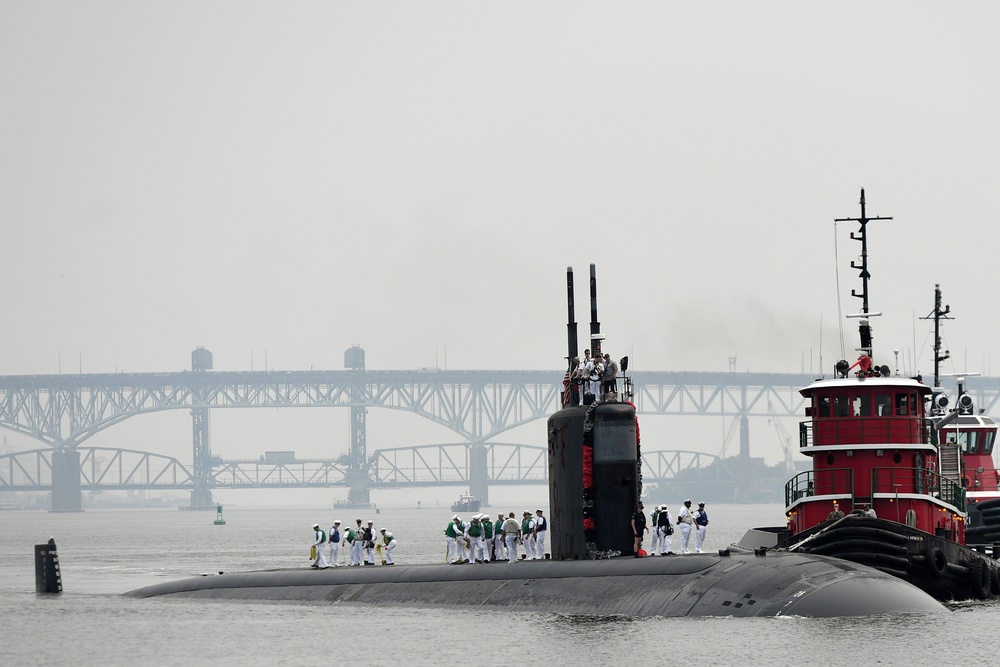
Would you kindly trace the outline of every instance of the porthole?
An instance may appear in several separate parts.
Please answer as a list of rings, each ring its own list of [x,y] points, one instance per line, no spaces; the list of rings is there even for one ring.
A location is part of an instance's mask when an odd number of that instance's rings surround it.
[[[892,459],[895,464],[897,464],[901,463],[902,458],[900,454],[898,452],[893,455]]]
[[[835,460],[834,455],[830,454],[829,453],[826,459],[827,464],[831,466],[833,465]]]

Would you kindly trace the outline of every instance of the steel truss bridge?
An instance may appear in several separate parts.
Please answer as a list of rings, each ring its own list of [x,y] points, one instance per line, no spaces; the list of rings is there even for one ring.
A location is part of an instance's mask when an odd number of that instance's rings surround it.
[[[462,485],[487,498],[489,484],[542,483],[548,471],[544,447],[498,442],[503,433],[548,416],[558,408],[563,387],[561,371],[286,371],[217,372],[208,370],[165,373],[0,376],[0,426],[32,437],[47,445],[41,449],[0,455],[0,491],[52,490],[54,510],[80,510],[80,490],[145,489],[191,489],[193,505],[211,504],[210,488],[352,487],[381,488],[427,485]],[[360,415],[375,407],[410,412],[453,430],[460,442],[364,452],[363,423],[360,447],[354,425],[352,455],[328,460],[263,461],[259,459],[224,460],[212,455],[208,438],[208,413],[217,408],[341,407]],[[798,390],[812,379],[802,374],[740,373],[634,372],[635,404],[640,415],[779,417],[803,415],[804,402]],[[132,416],[171,409],[188,409],[193,417],[194,443],[192,464],[147,451],[86,447],[86,439]],[[706,465],[716,457],[690,452],[652,452],[644,450],[645,480],[668,479],[684,468]],[[968,377],[966,386],[981,410],[992,413],[1000,396],[1000,378]]]

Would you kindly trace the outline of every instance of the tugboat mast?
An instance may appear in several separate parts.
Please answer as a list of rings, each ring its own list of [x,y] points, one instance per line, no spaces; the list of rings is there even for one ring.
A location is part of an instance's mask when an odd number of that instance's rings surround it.
[[[858,294],[853,289],[851,295],[862,299],[862,310],[860,314],[846,316],[861,318],[859,329],[861,341],[860,351],[868,357],[872,357],[872,340],[871,329],[868,319],[869,317],[881,315],[881,313],[874,313],[869,311],[869,280],[871,276],[868,267],[867,230],[867,225],[870,221],[881,220],[890,220],[894,218],[885,216],[868,217],[866,213],[866,203],[864,190],[862,187],[860,199],[861,213],[860,218],[849,218],[835,219],[836,222],[847,221],[853,221],[860,224],[859,238],[853,231],[849,238],[862,242],[861,265],[859,266],[852,260],[851,268],[860,269],[860,276],[862,280],[862,294]]]
[[[919,319],[929,320],[933,319],[934,323],[934,382],[933,386],[936,390],[940,388],[940,362],[950,358],[950,353],[947,349],[942,356],[941,351],[941,346],[940,328],[942,320],[950,320],[954,318],[948,317],[950,310],[950,305],[945,305],[942,311],[942,296],[939,284],[935,284],[935,303],[934,310],[926,317]]]

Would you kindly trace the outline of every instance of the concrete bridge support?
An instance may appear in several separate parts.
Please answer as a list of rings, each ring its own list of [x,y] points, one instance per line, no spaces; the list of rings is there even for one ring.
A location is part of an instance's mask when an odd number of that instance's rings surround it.
[[[483,506],[489,506],[489,490],[488,449],[483,443],[477,443],[470,446],[469,478],[470,484],[470,494],[481,500]]]
[[[80,453],[74,449],[55,449],[52,454],[52,475],[51,512],[82,512],[80,460]]]

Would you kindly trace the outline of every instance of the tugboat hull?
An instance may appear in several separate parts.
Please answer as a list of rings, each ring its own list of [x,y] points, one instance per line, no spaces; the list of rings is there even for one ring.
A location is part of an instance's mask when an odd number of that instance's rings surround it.
[[[849,516],[839,521],[826,522],[779,545],[804,553],[836,557],[869,566],[907,581],[939,600],[960,599],[984,599],[1000,593],[1000,567],[995,560],[973,549],[959,544],[943,536],[936,536],[906,525],[878,518]]]

